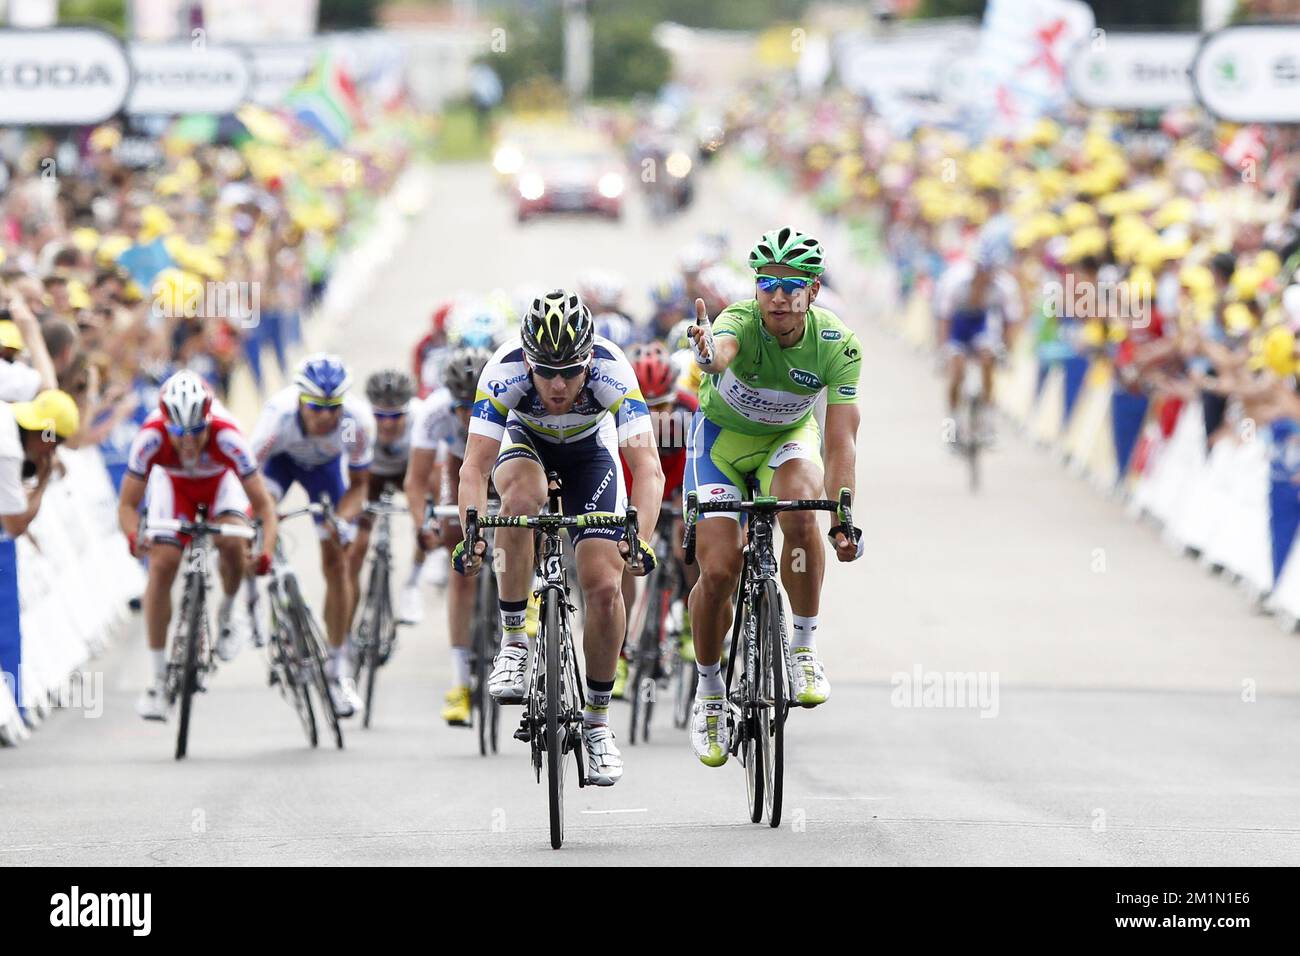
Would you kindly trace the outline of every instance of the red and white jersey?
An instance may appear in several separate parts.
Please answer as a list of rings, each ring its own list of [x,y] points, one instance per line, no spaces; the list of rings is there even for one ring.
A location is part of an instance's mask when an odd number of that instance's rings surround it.
[[[193,465],[187,467],[182,461],[166,430],[166,419],[161,411],[156,410],[145,420],[130,447],[127,465],[128,473],[146,480],[154,466],[177,478],[197,479],[212,478],[229,469],[242,480],[257,470],[257,460],[250,443],[235,422],[224,414],[224,410],[214,404],[206,445]]]

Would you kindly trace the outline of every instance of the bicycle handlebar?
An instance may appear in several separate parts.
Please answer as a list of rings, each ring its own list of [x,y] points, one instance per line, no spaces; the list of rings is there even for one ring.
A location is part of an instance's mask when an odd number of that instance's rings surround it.
[[[684,542],[685,560],[688,565],[695,563],[695,534],[698,515],[705,513],[740,513],[771,515],[787,511],[826,511],[836,513],[842,521],[832,529],[832,533],[838,529],[853,537],[856,544],[856,533],[851,517],[852,494],[847,488],[841,488],[838,501],[823,499],[806,499],[782,500],[768,496],[760,496],[748,501],[720,501],[700,502],[695,491],[688,492],[685,516],[686,526]]]
[[[214,536],[240,538],[253,541],[258,532],[252,527],[240,524],[229,524],[177,519],[159,519],[148,523],[146,527],[150,531],[167,531],[196,537],[200,533]]]

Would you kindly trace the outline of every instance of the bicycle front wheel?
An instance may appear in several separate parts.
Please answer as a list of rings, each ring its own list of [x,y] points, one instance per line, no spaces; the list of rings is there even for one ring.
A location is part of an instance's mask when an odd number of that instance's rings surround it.
[[[473,702],[479,731],[479,749],[482,756],[497,752],[499,725],[499,705],[488,691],[488,682],[495,653],[500,644],[500,619],[495,574],[489,567],[480,571],[474,640],[475,662],[475,682]]]
[[[775,581],[766,581],[758,614],[760,646],[760,675],[763,705],[759,710],[758,734],[764,745],[764,802],[769,824],[773,829],[779,827],[782,813],[784,752],[784,725],[789,706],[786,696],[787,681],[783,610],[779,587]]]
[[[182,659],[182,672],[180,676],[180,698],[179,719],[175,753],[175,760],[181,760],[187,755],[188,741],[193,696],[197,690],[199,649],[204,638],[205,582],[201,573],[193,572],[187,577],[185,603],[187,611],[185,623],[178,636],[183,635],[186,643]]]
[[[544,651],[546,706],[545,720],[548,792],[551,844],[553,849],[559,849],[563,841],[563,806],[565,747],[568,730],[567,721],[562,714],[562,683],[564,662],[561,656],[560,618],[558,604],[553,593],[547,589],[543,596],[542,623],[545,633],[539,636],[543,641]]]
[[[363,650],[360,666],[364,672],[365,690],[362,726],[365,730],[370,727],[373,705],[376,675],[379,665],[381,643],[390,642],[389,629],[394,626],[387,566],[381,563],[376,565],[372,573],[373,604],[371,611],[372,630]]]
[[[647,608],[644,623],[638,641],[635,659],[632,670],[631,732],[629,737],[630,743],[635,744],[639,736],[642,741],[648,741],[650,724],[657,687],[660,656],[660,639],[670,594],[662,585],[665,577],[657,567],[651,574],[654,578],[646,589]]]
[[[293,611],[294,629],[298,644],[297,655],[316,690],[321,710],[333,732],[338,750],[343,748],[343,739],[339,719],[330,694],[324,663],[323,641],[319,634],[310,610],[302,598],[295,581],[289,579],[287,593]]]
[[[761,708],[762,692],[760,675],[758,624],[756,609],[747,597],[743,596],[741,606],[744,617],[740,633],[742,664],[739,693],[740,716],[735,729],[739,737],[739,753],[745,769],[749,813],[751,822],[762,823],[765,806],[765,786],[767,775],[765,767],[765,746],[758,729],[758,712]]]

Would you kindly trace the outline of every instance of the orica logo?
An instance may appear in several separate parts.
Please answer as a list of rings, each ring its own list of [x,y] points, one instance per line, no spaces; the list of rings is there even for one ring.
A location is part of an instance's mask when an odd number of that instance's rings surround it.
[[[789,377],[797,384],[810,390],[821,390],[824,386],[818,375],[801,369],[793,368],[789,370]]]
[[[606,373],[601,372],[596,380],[600,383],[607,384],[615,388],[622,394],[626,394],[628,390],[628,386],[624,383]]]

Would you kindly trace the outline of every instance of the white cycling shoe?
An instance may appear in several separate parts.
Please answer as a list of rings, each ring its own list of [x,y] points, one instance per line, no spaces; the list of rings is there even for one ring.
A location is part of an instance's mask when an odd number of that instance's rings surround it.
[[[249,636],[250,627],[246,615],[237,613],[232,608],[223,621],[219,613],[219,635],[215,649],[216,656],[223,662],[231,662],[243,647]]]
[[[493,669],[489,678],[489,693],[499,703],[522,703],[524,696],[524,688],[528,657],[528,648],[516,645],[507,645],[499,651],[495,659]]]
[[[418,584],[409,584],[402,588],[398,603],[398,622],[402,624],[414,625],[420,623],[423,618],[423,601]]]
[[[613,786],[623,775],[623,762],[621,754],[615,743],[612,730],[606,725],[584,725],[583,732],[584,742],[587,753],[587,781],[597,786]]]
[[[144,690],[137,700],[136,707],[138,715],[144,719],[163,722],[167,721],[168,709],[163,678],[156,678],[152,684]]]
[[[449,578],[450,568],[450,554],[447,548],[441,547],[427,555],[421,569],[420,582],[440,588],[446,586]]]
[[[808,708],[814,707],[826,702],[830,695],[830,686],[825,674],[823,666],[815,652],[807,648],[793,648],[791,657],[792,695],[794,702],[801,706]]]
[[[343,677],[329,681],[328,685],[332,702],[336,713],[339,718],[350,718],[363,706],[363,702],[357,690],[355,682],[351,677]]]
[[[704,765],[711,767],[722,767],[728,760],[728,731],[726,719],[726,702],[722,696],[697,697],[694,703],[690,738],[693,752]]]

